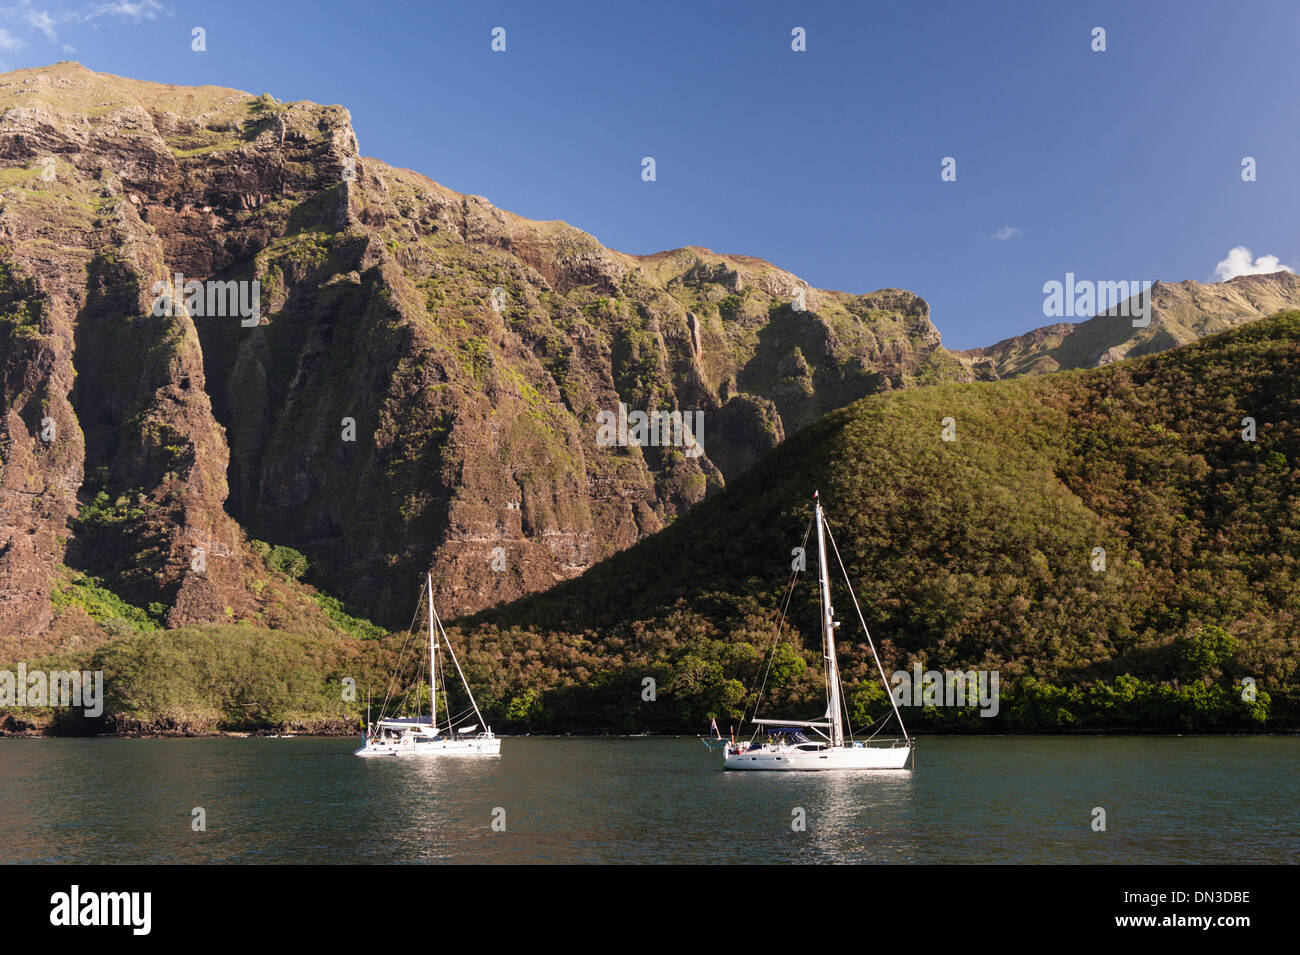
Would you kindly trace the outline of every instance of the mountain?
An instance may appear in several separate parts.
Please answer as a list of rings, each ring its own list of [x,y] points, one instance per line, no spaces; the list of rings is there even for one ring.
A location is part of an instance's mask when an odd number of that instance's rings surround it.
[[[923,298],[894,288],[859,296],[816,289],[764,260],[692,247],[639,257],[618,252],[564,222],[533,222],[360,154],[347,110],[212,87],[186,88],[128,80],[67,64],[0,75],[0,660],[54,655],[115,673],[117,725],[178,728],[309,718],[343,726],[337,681],[370,679],[391,665],[386,631],[407,625],[424,571],[433,569],[439,607],[450,617],[507,605],[474,621],[468,662],[494,714],[512,726],[618,726],[651,664],[667,691],[655,725],[687,727],[705,709],[728,713],[769,629],[772,591],[816,485],[848,529],[842,541],[893,659],[998,663],[1012,683],[1033,674],[1065,689],[1131,669],[1154,681],[1182,678],[1176,662],[1221,629],[1239,647],[1198,672],[1247,673],[1291,685],[1293,517],[1280,483],[1294,474],[1292,324],[1264,321],[1161,357],[1045,377],[975,382],[1090,359],[1094,336],[1117,356],[1207,332],[1293,300],[1294,275],[1157,288],[1153,326],[1141,335],[1097,320],[976,358],[944,350]],[[679,413],[663,443],[604,440],[650,412]],[[1249,412],[1261,423],[1256,444],[1217,443]],[[1112,569],[1095,577],[1076,561],[1105,545]],[[939,420],[955,417],[959,441],[938,443]],[[295,690],[267,686],[266,672],[293,673]],[[859,647],[847,673],[863,676]]]
[[[1300,308],[1300,276],[1285,271],[1269,274],[1240,276],[1225,282],[1206,284],[1190,281],[1175,283],[1154,282],[1151,288],[1151,323],[1135,329],[1132,319],[1115,307],[1083,322],[1051,324],[988,346],[953,353],[981,380],[995,380],[1022,374],[1039,374],[1068,369],[1097,367],[1118,360],[1160,352],[1283,310]]]
[[[1292,311],[1161,354],[1098,368],[988,383],[946,384],[869,396],[800,430],[743,474],[663,530],[551,590],[457,621],[449,630],[485,718],[500,731],[703,731],[712,715],[724,726],[737,719],[762,673],[770,712],[798,718],[824,707],[813,561],[795,587],[781,641],[775,641],[777,612],[809,525],[812,489],[818,489],[887,673],[903,668],[995,670],[1001,683],[998,715],[933,708],[905,711],[912,729],[975,731],[1117,730],[1163,732],[1281,729],[1300,727],[1300,378],[1300,311]],[[138,632],[29,663],[29,668],[103,670],[106,696],[102,720],[85,721],[78,711],[0,710],[0,731],[199,733],[220,730],[354,733],[368,687],[382,698],[397,660],[421,673],[402,636],[312,634],[202,623],[158,633]],[[889,710],[848,600],[836,585],[840,656],[851,723],[859,728]],[[942,440],[948,417],[956,440]]]
[[[812,491],[819,490],[866,619],[880,647],[886,672],[909,667],[998,670],[1006,705],[1000,728],[1199,728],[1263,725],[1241,697],[1242,679],[1251,677],[1286,726],[1300,718],[1300,370],[1300,311],[1291,311],[1158,355],[1091,369],[987,383],[949,384],[867,397],[797,433],[729,486],[665,530],[549,592],[463,620],[458,640],[468,642],[472,672],[498,707],[528,726],[704,727],[710,715],[734,719],[773,639],[776,612],[810,519]],[[837,598],[844,682],[879,716],[878,678],[842,588]],[[779,656],[781,676],[769,681],[793,719],[822,698],[818,653]],[[784,637],[793,644],[816,648],[819,631],[812,559],[792,605]],[[646,676],[658,680],[654,703],[639,696]],[[950,417],[956,440],[941,438]]]
[[[533,222],[360,154],[347,110],[212,87],[186,88],[121,79],[67,63],[0,76],[0,620],[0,632],[28,647],[74,640],[87,621],[57,619],[77,573],[169,628],[214,621],[285,627],[327,625],[313,593],[267,567],[272,546],[305,554],[311,580],[392,627],[408,621],[423,571],[433,568],[441,607],[460,613],[552,586],[662,528],[806,423],[865,394],[970,374],[941,345],[924,300],[895,288],[861,296],[818,290],[762,260],[690,248],[641,257],[618,253],[565,222]],[[602,412],[616,414],[678,410],[704,425],[697,446],[606,446],[598,440]]]

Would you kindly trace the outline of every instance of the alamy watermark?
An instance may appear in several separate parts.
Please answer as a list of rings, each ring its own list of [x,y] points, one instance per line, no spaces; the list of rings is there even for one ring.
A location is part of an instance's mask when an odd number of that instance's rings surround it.
[[[1045,317],[1086,319],[1116,310],[1113,314],[1120,317],[1131,317],[1133,327],[1142,328],[1149,325],[1151,316],[1151,300],[1149,292],[1153,284],[1152,280],[1116,281],[1104,281],[1076,280],[1074,272],[1067,272],[1064,283],[1054,280],[1046,282],[1042,289],[1045,296],[1043,310]]]
[[[999,671],[938,671],[932,670],[923,672],[918,662],[911,672],[905,670],[895,671],[890,679],[894,701],[898,706],[943,706],[954,707],[979,706],[981,717],[995,717],[999,710]]]
[[[171,283],[165,280],[156,281],[151,288],[153,295],[152,314],[156,317],[176,314],[176,305],[180,303],[191,318],[206,317],[240,317],[242,327],[254,327],[260,324],[260,281],[209,281],[187,280],[178,272]]]
[[[703,411],[630,411],[620,402],[617,412],[600,410],[597,415],[597,446],[604,447],[636,445],[656,447],[665,446],[682,447],[687,458],[696,458],[703,454]]]
[[[49,707],[84,708],[84,716],[94,718],[103,714],[103,671],[50,671],[36,670],[28,671],[24,663],[18,663],[17,672],[0,669],[0,707]]]
[[[50,896],[51,909],[49,919],[51,925],[56,927],[109,926],[129,927],[136,936],[148,935],[151,930],[152,893],[148,891],[82,891],[79,885],[73,884],[68,892],[56,892]]]

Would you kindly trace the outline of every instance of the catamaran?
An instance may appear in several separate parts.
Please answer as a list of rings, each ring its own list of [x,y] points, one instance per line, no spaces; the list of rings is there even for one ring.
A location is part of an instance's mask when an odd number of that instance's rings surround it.
[[[817,537],[821,628],[827,699],[826,713],[820,720],[802,721],[753,717],[756,738],[763,729],[769,738],[762,742],[729,740],[723,745],[725,770],[791,771],[905,769],[915,750],[915,739],[908,735],[840,556],[824,515],[818,493],[814,492],[814,521]],[[826,542],[830,539],[852,601],[903,736],[883,739],[874,734],[864,740],[854,739],[851,728],[846,741],[844,705],[835,645],[835,632],[840,626],[832,608]],[[755,704],[755,714],[761,701],[761,688]],[[792,591],[798,571],[790,582]]]
[[[430,714],[410,717],[384,717],[390,701],[386,698],[379,720],[372,725],[367,714],[367,725],[362,747],[353,753],[358,757],[500,756],[500,741],[485,724],[449,639],[434,608],[431,574],[426,576],[429,625],[429,644]],[[454,717],[451,713],[445,688],[443,694],[445,717],[440,724],[438,713],[438,661],[442,645],[446,646],[471,706]],[[469,722],[473,716],[478,722]]]

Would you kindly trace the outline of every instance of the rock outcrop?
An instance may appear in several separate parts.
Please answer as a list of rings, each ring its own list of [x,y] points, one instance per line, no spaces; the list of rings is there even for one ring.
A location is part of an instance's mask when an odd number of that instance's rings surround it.
[[[51,598],[63,564],[97,577],[168,627],[204,621],[282,622],[293,617],[293,594],[265,586],[264,554],[251,538],[300,549],[312,562],[311,579],[391,626],[407,622],[423,571],[433,568],[443,611],[454,615],[549,587],[663,527],[796,430],[826,412],[872,392],[972,373],[943,349],[922,298],[896,289],[859,296],[817,290],[762,260],[690,248],[641,257],[618,253],[563,222],[533,222],[360,154],[347,110],[212,87],[184,88],[126,80],[65,63],[0,76],[0,633],[22,648],[56,624]],[[695,447],[670,430],[657,441],[598,441],[601,414],[672,412],[704,424]]]
[[[1149,325],[1134,328],[1132,314],[1121,314],[1118,306],[1083,322],[1050,324],[988,346],[953,353],[980,381],[1103,365],[1122,359],[1157,353],[1286,310],[1300,307],[1300,275],[1284,271],[1269,274],[1242,276],[1218,284],[1189,281],[1174,283],[1154,282],[1150,288],[1151,313]]]

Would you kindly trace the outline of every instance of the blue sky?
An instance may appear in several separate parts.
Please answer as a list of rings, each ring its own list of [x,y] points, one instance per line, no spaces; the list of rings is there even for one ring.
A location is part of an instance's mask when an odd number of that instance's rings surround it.
[[[363,153],[411,169],[524,216],[569,221],[615,249],[641,254],[690,244],[766,258],[818,286],[856,293],[901,286],[924,296],[949,348],[987,344],[1045,323],[1042,285],[1073,271],[1081,280],[1210,280],[1235,246],[1298,268],[1300,5],[1294,2],[1006,3],[688,3],[528,2],[322,3],[39,2],[0,5],[0,65],[9,70],[72,58],[98,71],[181,85],[214,84],[349,107]],[[957,181],[941,182],[940,160],[956,158]],[[806,28],[807,52],[791,51],[791,29]],[[491,52],[491,30],[506,28],[506,52]],[[656,158],[656,182],[641,181],[644,156]],[[1242,158],[1257,162],[1257,182],[1242,182]],[[206,30],[206,53],[190,49],[194,27]],[[1106,52],[1090,49],[1096,26],[1106,28]]]

